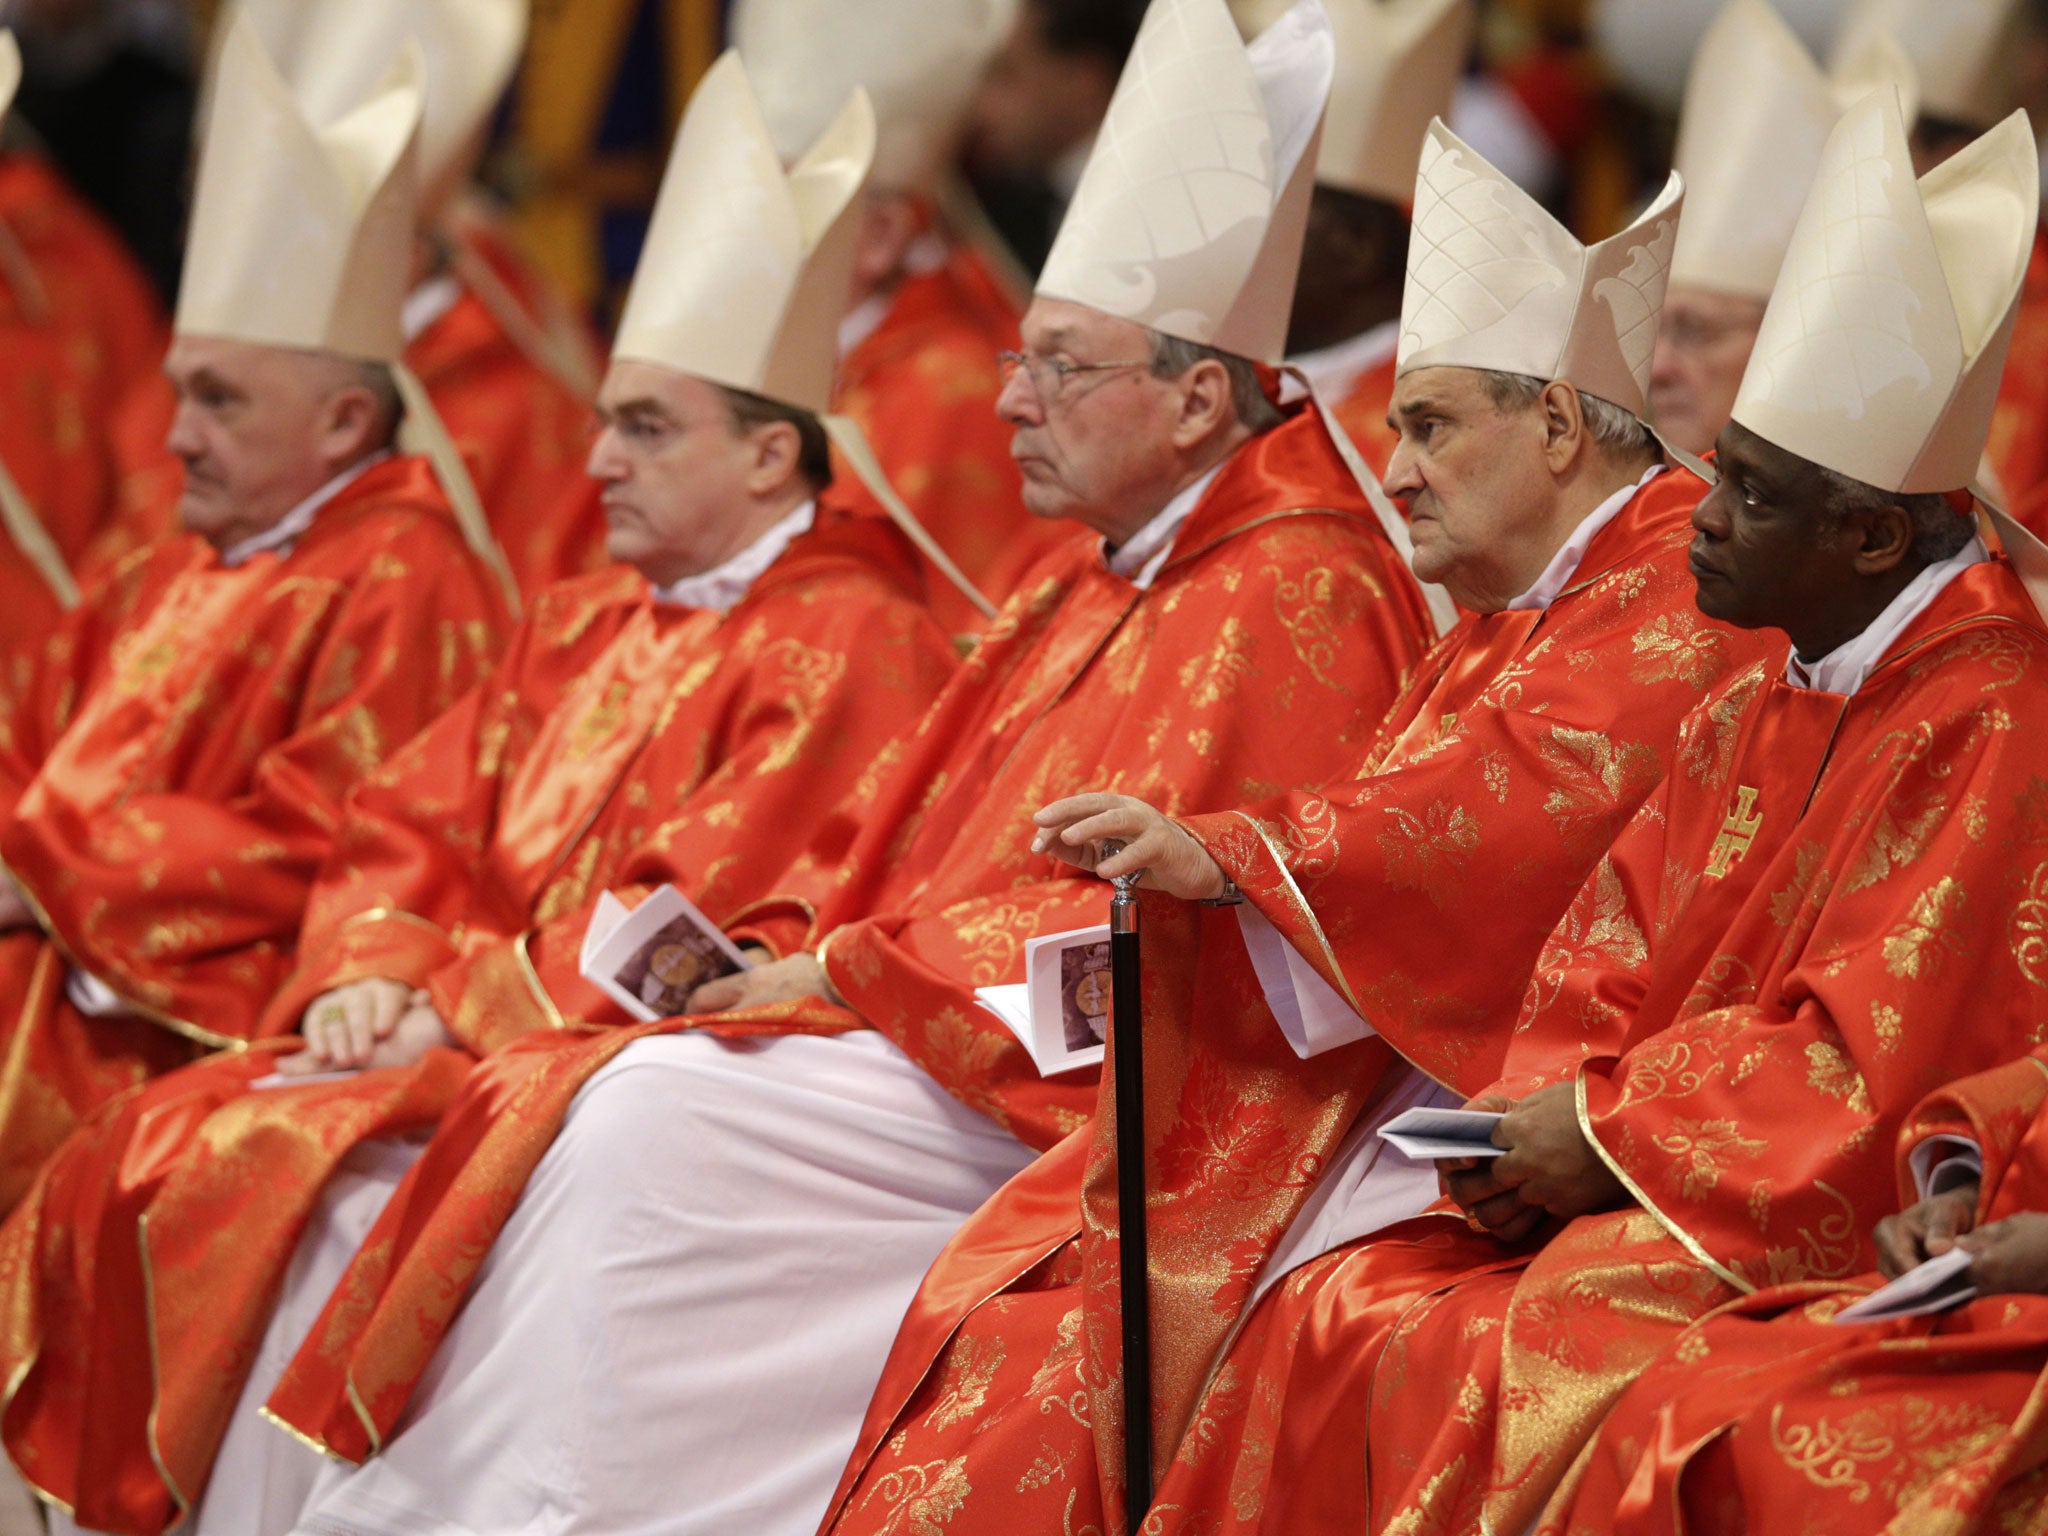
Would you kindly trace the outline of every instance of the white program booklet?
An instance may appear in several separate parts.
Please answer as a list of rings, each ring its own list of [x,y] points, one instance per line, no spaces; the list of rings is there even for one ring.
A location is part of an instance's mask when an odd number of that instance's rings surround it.
[[[692,992],[705,983],[750,967],[749,963],[723,932],[672,885],[663,885],[630,911],[608,891],[599,898],[580,949],[580,973],[637,1019],[650,1022],[681,1015]]]
[[[1101,1063],[1112,991],[1109,927],[1099,926],[1035,938],[1025,943],[1025,982],[976,989],[977,1002],[1001,1019],[1025,1047],[1043,1077]]]
[[[1832,1321],[1841,1324],[1883,1321],[1940,1312],[1974,1299],[1977,1290],[1967,1277],[1973,1257],[1961,1248],[1952,1248],[1946,1253],[1926,1261],[1835,1315]]]
[[[1418,1106],[1394,1117],[1379,1129],[1379,1134],[1412,1160],[1423,1161],[1453,1158],[1481,1158],[1502,1156],[1505,1150],[1490,1141],[1493,1126],[1504,1117],[1498,1113]]]

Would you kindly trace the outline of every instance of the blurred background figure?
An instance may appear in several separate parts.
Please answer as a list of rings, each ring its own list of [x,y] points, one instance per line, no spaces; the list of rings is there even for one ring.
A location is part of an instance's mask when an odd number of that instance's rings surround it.
[[[1299,368],[1377,473],[1384,470],[1397,440],[1387,421],[1395,379],[1395,359],[1409,239],[1408,212],[1423,140],[1432,118],[1448,114],[1470,50],[1475,12],[1472,0],[1326,0],[1336,45],[1336,63],[1287,342],[1290,363]],[[1253,38],[1272,18],[1250,0],[1237,6],[1241,27]]]
[[[1042,266],[1089,154],[1145,11],[1145,0],[1021,0],[1011,31],[989,65],[974,104],[970,160],[977,194],[1022,267],[1033,277]]]
[[[21,73],[21,58],[11,34],[0,30],[0,522],[0,686],[18,686],[25,649],[46,635],[75,590],[72,572],[99,531],[111,500],[116,471],[102,425],[138,378],[152,377],[163,357],[165,323],[150,285],[119,236],[73,192],[8,111]]]
[[[1756,336],[1829,134],[1842,113],[1872,90],[1898,90],[1906,120],[1913,118],[1915,71],[1887,32],[1873,31],[1824,73],[1805,44],[1767,0],[1729,0],[1699,43],[1687,86],[1674,163],[1688,190],[1650,377],[1649,412],[1653,424],[1676,446],[1695,455],[1708,453],[1727,424]]]
[[[0,0],[0,23],[16,31],[27,65],[18,104],[63,174],[119,231],[166,305],[175,292],[183,251],[198,79],[196,37],[205,36],[217,0]]]
[[[946,210],[971,201],[958,187],[958,166],[977,83],[1011,31],[1019,0],[738,0],[729,16],[732,39],[756,84],[771,136],[785,163],[795,162],[855,87],[867,88],[879,124],[875,163],[862,204],[850,304],[840,329],[840,363],[834,410],[858,421],[891,483],[925,527],[987,597],[1000,604],[1040,554],[1071,532],[1028,516],[1009,445],[1012,430],[996,416],[999,350],[1017,347],[1018,309],[997,273],[1003,253],[987,258],[947,218]],[[983,617],[933,569],[926,580],[927,598],[944,627],[957,635],[979,630]],[[881,510],[850,472],[840,481],[879,515]]]

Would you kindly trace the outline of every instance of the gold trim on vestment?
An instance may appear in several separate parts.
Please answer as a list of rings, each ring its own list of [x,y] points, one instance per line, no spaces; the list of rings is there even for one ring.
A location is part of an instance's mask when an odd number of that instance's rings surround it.
[[[1585,1140],[1627,1192],[1644,1210],[1651,1214],[1674,1240],[1724,1282],[1745,1295],[1754,1294],[1758,1288],[1720,1262],[1698,1241],[1662,1211],[1602,1145],[1591,1124],[1586,1097],[1586,1078],[1583,1072],[1574,1081],[1575,1109],[1579,1127]]]
[[[145,1437],[151,1460],[160,1479],[178,1507],[178,1513],[172,1524],[181,1523],[191,1512],[193,1506],[172,1475],[161,1453],[158,1432],[158,1413],[162,1379],[154,1290],[154,1278],[148,1239],[148,1212],[137,1220],[137,1239],[142,1278],[151,1378],[151,1404],[146,1423]]]
[[[537,930],[529,928],[520,934],[512,943],[518,968],[546,1021],[547,1027],[556,1030],[563,1030],[569,1027],[565,1018],[543,984],[533,963],[528,947],[529,940]]]
[[[1315,914],[1287,868],[1284,857],[1264,827],[1253,817],[1242,811],[1230,812],[1250,826],[1263,843],[1285,887],[1285,894],[1296,910],[1296,918],[1313,934],[1331,973],[1335,976],[1347,1004],[1360,1019],[1371,1025],[1365,1011],[1353,992],[1346,976]]]
[[[333,1450],[317,1438],[306,1433],[284,1420],[265,1404],[257,1409],[258,1415],[272,1426],[290,1437],[306,1448],[328,1459],[350,1466],[357,1465]]]
[[[247,1051],[250,1042],[238,1037],[217,1033],[144,1004],[125,994],[117,994],[125,1008],[133,1015],[212,1049],[236,1052]],[[72,967],[96,975],[90,968],[79,963],[60,938],[46,910],[26,883],[15,873],[13,879],[17,890],[35,917],[44,937]]]

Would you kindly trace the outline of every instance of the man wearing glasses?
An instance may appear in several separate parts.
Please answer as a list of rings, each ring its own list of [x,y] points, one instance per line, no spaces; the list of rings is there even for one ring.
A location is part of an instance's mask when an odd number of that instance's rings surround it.
[[[812,1532],[908,1299],[947,1234],[1011,1174],[1093,1111],[1095,1069],[1045,1076],[975,989],[1025,980],[1025,941],[1106,923],[1108,887],[1031,852],[1028,817],[1045,799],[1103,782],[1190,808],[1351,771],[1428,639],[1428,611],[1389,531],[1314,410],[1275,403],[1316,123],[1331,69],[1327,26],[1312,3],[1247,52],[1222,0],[1174,0],[1154,8],[1155,53],[1173,53],[1190,27],[1208,43],[1202,71],[1152,57],[1153,88],[1180,92],[1182,117],[1272,112],[1276,157],[1248,199],[1240,168],[1144,164],[1145,85],[1125,90],[1025,324],[999,400],[1032,514],[1082,525],[1029,574],[925,719],[844,804],[822,816],[811,853],[734,933],[782,957],[694,993],[688,1018],[558,1046],[507,1096],[514,1059],[485,1063],[351,1269],[268,1406],[296,1430],[362,1466],[316,1497],[300,1527],[335,1532],[475,1530]],[[1137,227],[1135,209],[1192,205],[1202,215],[1173,230]]]

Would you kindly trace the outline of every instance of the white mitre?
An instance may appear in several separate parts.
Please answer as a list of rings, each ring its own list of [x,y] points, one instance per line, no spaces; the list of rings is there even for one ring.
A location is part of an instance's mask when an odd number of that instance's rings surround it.
[[[1591,246],[1583,245],[1536,202],[1438,121],[1431,123],[1417,180],[1396,372],[1440,366],[1466,367],[1568,382],[1581,392],[1642,416],[1652,355],[1683,199],[1683,183],[1675,173],[1649,208],[1622,232]]]
[[[823,135],[854,89],[867,91],[877,120],[877,143],[871,181],[875,187],[926,194],[938,188],[952,169],[982,72],[1015,25],[1018,0],[738,0],[730,15],[728,36],[744,61],[783,161],[792,163]]]
[[[1473,0],[1325,0],[1336,46],[1336,65],[1316,174],[1317,183],[1403,205],[1413,192],[1421,146],[1432,119],[1447,115],[1471,47],[1475,21]]]
[[[1686,189],[1685,212],[1672,262],[1671,283],[1762,300],[1769,297],[1830,132],[1844,111],[1874,89],[1895,88],[1911,100],[1915,78],[1910,61],[1888,35],[1873,32],[1857,52],[1824,74],[1797,36],[1766,0],[1730,0],[1702,38],[1689,78],[1674,159]]]
[[[22,78],[23,67],[19,48],[11,30],[0,28],[0,122],[4,122]]]
[[[875,121],[866,94],[857,90],[814,144],[785,172],[739,55],[729,50],[698,84],[679,130],[615,344],[613,357],[644,361],[821,414],[829,408],[838,348],[838,326],[849,298],[857,221],[851,215],[875,151]]]
[[[1153,0],[1036,289],[1041,297],[1074,302],[1182,339],[1276,366],[1282,360],[1313,183],[1316,145],[1334,66],[1329,24],[1319,0],[1300,0],[1247,47],[1224,0]]]
[[[417,185],[417,138],[424,97],[424,67],[416,49],[406,49],[384,86],[325,128],[311,123],[244,17],[232,22],[220,52],[196,188],[176,320],[177,331],[392,363],[403,351],[401,314],[411,277]]]
[[[1992,126],[2017,106],[2017,76],[2027,21],[2025,0],[1852,0],[1837,30],[1832,57],[1839,60],[1857,55],[1877,33],[1892,36],[1915,66],[1919,87],[1919,110],[1929,116],[1980,129]]]
[[[465,156],[507,89],[526,42],[529,0],[236,0],[235,9],[249,18],[257,34],[316,124],[332,123],[368,97],[390,71],[409,41],[417,41],[426,62],[427,97],[420,142],[421,185],[434,188],[462,168]]]
[[[1916,183],[1898,100],[1878,92],[1849,111],[1831,135],[1758,335],[1733,411],[1734,420],[1782,449],[1879,489],[1895,493],[1950,492],[1972,485],[1985,446],[2032,244],[2040,196],[2037,151],[2024,114],[2018,111]]]

